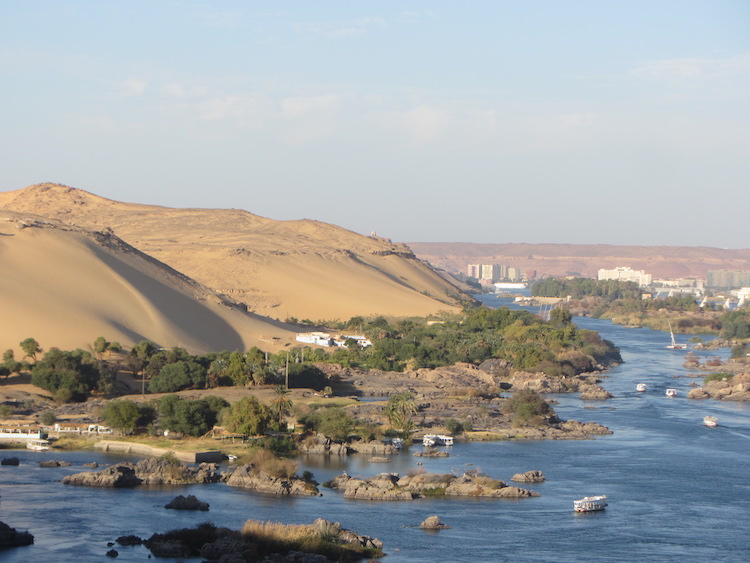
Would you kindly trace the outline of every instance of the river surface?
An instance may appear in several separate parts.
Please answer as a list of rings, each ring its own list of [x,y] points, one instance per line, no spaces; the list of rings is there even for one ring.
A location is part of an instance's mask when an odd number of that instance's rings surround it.
[[[301,460],[300,470],[309,469],[321,483],[346,470],[349,474],[370,476],[383,471],[405,472],[418,469],[421,460],[426,471],[461,473],[476,468],[493,477],[508,481],[514,473],[535,469],[544,471],[546,483],[526,486],[541,492],[541,497],[518,500],[478,499],[429,499],[395,502],[345,500],[340,493],[324,489],[322,498],[269,498],[220,484],[116,490],[64,486],[58,481],[67,474],[83,471],[82,463],[96,461],[105,465],[125,458],[90,451],[60,452],[0,451],[0,458],[18,456],[21,465],[0,467],[0,521],[35,535],[35,545],[0,552],[1,561],[106,561],[107,544],[121,535],[135,534],[141,537],[208,521],[238,530],[248,518],[290,523],[309,523],[318,517],[340,522],[346,528],[382,539],[387,562],[570,561],[746,561],[750,559],[750,481],[750,405],[686,399],[691,383],[702,379],[687,377],[682,364],[686,351],[667,351],[668,335],[648,329],[624,328],[605,321],[584,318],[575,320],[582,327],[594,329],[619,346],[625,363],[607,373],[602,385],[616,397],[605,402],[584,402],[575,395],[556,395],[556,410],[562,418],[601,422],[615,432],[611,435],[583,441],[545,441],[458,443],[449,449],[451,456],[443,459],[415,458],[406,450],[386,464],[368,464],[366,457],[351,456],[345,460],[311,457]],[[192,494],[211,505],[208,513],[165,510],[163,506],[178,495]],[[597,493],[608,495],[609,505],[605,511],[591,514],[574,514],[572,500]],[[149,554],[144,547],[118,547],[118,561],[145,561]],[[433,533],[421,530],[416,526],[429,515],[437,515],[452,528]],[[68,460],[73,467],[40,468],[37,462],[49,459]],[[709,414],[718,417],[720,426],[712,430],[701,425],[702,417]],[[489,306],[508,304],[495,296],[482,297]],[[670,400],[663,392],[668,386],[678,389],[678,396]],[[634,386],[641,381],[648,385],[647,393],[637,393]]]

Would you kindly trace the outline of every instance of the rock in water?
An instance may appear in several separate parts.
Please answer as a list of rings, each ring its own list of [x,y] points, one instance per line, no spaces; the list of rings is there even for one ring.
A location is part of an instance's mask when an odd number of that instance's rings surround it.
[[[164,507],[168,509],[185,510],[192,510],[209,511],[209,504],[198,500],[193,494],[186,497],[179,495]]]
[[[536,470],[531,470],[521,474],[521,473],[513,475],[514,476],[510,479],[515,482],[536,483],[540,483],[546,481],[542,471]]]
[[[0,522],[0,548],[17,547],[34,544],[34,536],[28,532],[18,532],[13,528],[2,522]]]
[[[434,515],[425,519],[419,526],[422,529],[434,530],[451,528],[449,525],[443,524],[438,516]]]

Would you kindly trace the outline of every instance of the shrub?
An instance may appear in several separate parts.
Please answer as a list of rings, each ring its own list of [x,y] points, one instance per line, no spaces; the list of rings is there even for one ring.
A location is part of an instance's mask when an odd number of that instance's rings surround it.
[[[727,373],[718,372],[710,374],[704,378],[704,385],[712,381],[727,381],[733,379],[733,374]]]

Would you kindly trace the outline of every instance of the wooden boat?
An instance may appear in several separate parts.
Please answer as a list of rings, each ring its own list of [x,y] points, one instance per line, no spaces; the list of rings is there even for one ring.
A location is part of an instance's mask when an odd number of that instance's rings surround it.
[[[639,392],[645,392],[647,389],[647,387],[645,383],[638,383],[636,386],[636,391]]]
[[[705,416],[703,420],[703,425],[707,427],[713,428],[718,426],[718,421],[716,417],[710,416]]]
[[[575,512],[594,512],[604,510],[607,505],[608,505],[606,501],[607,497],[604,495],[598,495],[600,496],[585,497],[579,500],[575,500],[573,504]]]
[[[667,388],[665,392],[666,396],[672,398],[677,396],[677,390],[673,388]]]

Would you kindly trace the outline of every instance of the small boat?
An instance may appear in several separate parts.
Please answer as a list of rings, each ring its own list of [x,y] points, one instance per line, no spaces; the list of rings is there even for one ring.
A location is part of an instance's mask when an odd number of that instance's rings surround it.
[[[35,451],[44,451],[49,450],[50,446],[50,441],[43,439],[33,439],[27,441],[26,445],[27,449]]]
[[[671,340],[671,344],[666,346],[667,349],[671,349],[682,350],[687,349],[687,344],[678,344],[675,340],[674,334],[672,330],[671,324],[672,323],[668,321],[670,330]]]
[[[636,391],[639,392],[645,392],[647,389],[647,387],[645,383],[638,383],[636,386]]]
[[[574,501],[574,511],[583,513],[588,512],[594,512],[604,510],[607,505],[606,501],[607,497],[603,494],[598,496],[586,497]]]
[[[666,396],[672,398],[677,396],[677,390],[673,388],[667,388],[665,392]]]
[[[718,426],[718,421],[716,417],[710,416],[705,416],[703,420],[703,425],[707,427],[713,428]]]

